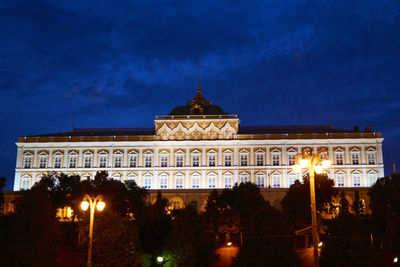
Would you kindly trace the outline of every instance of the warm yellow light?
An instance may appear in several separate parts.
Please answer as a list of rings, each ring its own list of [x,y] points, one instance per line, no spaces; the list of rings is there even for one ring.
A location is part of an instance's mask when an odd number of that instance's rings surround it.
[[[82,201],[81,204],[81,209],[85,211],[87,210],[89,206],[89,202],[85,201]]]
[[[163,257],[159,256],[158,255],[157,260],[159,263],[163,262],[164,258],[163,260]]]
[[[232,246],[232,242],[227,242],[227,246],[229,247]]]
[[[398,257],[395,257],[393,261],[395,263],[399,262],[398,261]]]
[[[328,168],[330,167],[331,163],[331,161],[329,160],[323,160],[321,163],[323,168],[327,169]]]
[[[299,173],[301,172],[301,166],[296,164],[297,165],[295,165],[292,167],[294,171],[294,172]]]
[[[323,166],[317,165],[314,167],[315,172],[318,174],[320,174],[323,170]]]
[[[299,163],[302,168],[304,168],[308,167],[309,161],[308,159],[303,159],[299,160]]]
[[[323,242],[321,242],[323,241],[319,242],[318,247],[322,247],[323,246]]]
[[[102,211],[103,210],[105,206],[105,202],[101,201],[99,201],[96,206],[99,211]]]

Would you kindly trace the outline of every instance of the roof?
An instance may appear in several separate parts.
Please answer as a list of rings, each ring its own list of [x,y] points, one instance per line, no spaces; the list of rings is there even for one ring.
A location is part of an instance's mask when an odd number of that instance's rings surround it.
[[[142,128],[76,128],[72,130],[74,131],[68,132],[55,133],[36,135],[31,135],[31,137],[46,137],[67,136],[114,136],[112,135],[121,136],[126,136],[149,135],[155,135],[155,129],[152,127],[144,127]]]

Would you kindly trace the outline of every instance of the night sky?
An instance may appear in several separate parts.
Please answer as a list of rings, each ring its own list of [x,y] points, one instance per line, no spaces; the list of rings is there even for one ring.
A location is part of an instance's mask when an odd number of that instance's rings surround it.
[[[332,124],[336,128],[351,128],[358,124],[362,130],[370,124],[372,130],[383,132],[385,173],[390,175],[394,161],[400,166],[400,1],[365,0],[353,1],[344,0],[320,1],[188,1],[118,1],[21,1],[7,0],[0,3],[0,130],[0,176],[7,176],[7,189],[12,190],[16,157],[16,141],[18,136],[71,130],[73,113],[77,114],[74,127],[152,127],[155,115],[167,115],[176,105],[183,105],[196,94],[197,82],[197,54],[201,52],[201,86],[205,97],[228,113],[238,114],[242,125],[267,125]]]

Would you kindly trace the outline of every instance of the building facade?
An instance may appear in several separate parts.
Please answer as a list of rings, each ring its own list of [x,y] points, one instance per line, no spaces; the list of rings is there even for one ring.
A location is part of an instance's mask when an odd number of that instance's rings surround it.
[[[341,130],[326,126],[273,126],[251,127],[241,126],[238,116],[224,113],[220,107],[213,105],[202,96],[200,87],[196,96],[185,105],[176,107],[166,116],[156,116],[154,128],[82,129],[74,129],[70,132],[19,137],[16,144],[18,149],[15,174],[14,190],[28,189],[44,175],[52,171],[80,175],[82,179],[93,178],[97,171],[106,170],[111,178],[122,181],[133,180],[140,186],[150,189],[164,190],[211,189],[231,188],[235,183],[252,182],[262,188],[287,188],[307,173],[295,174],[292,169],[295,155],[307,147],[315,152],[322,149],[327,151],[326,157],[333,163],[327,174],[334,180],[337,187],[369,187],[380,177],[384,176],[381,133],[372,131],[368,128],[361,132],[357,127],[351,130]]]

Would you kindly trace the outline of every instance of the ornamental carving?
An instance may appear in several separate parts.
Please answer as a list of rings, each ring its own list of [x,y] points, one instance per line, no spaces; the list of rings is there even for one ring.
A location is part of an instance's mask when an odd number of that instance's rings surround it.
[[[236,139],[238,130],[239,121],[237,118],[227,119],[199,119],[180,120],[171,118],[172,119],[158,120],[155,121],[156,131],[156,139],[159,140],[210,140],[224,139],[225,140]]]

